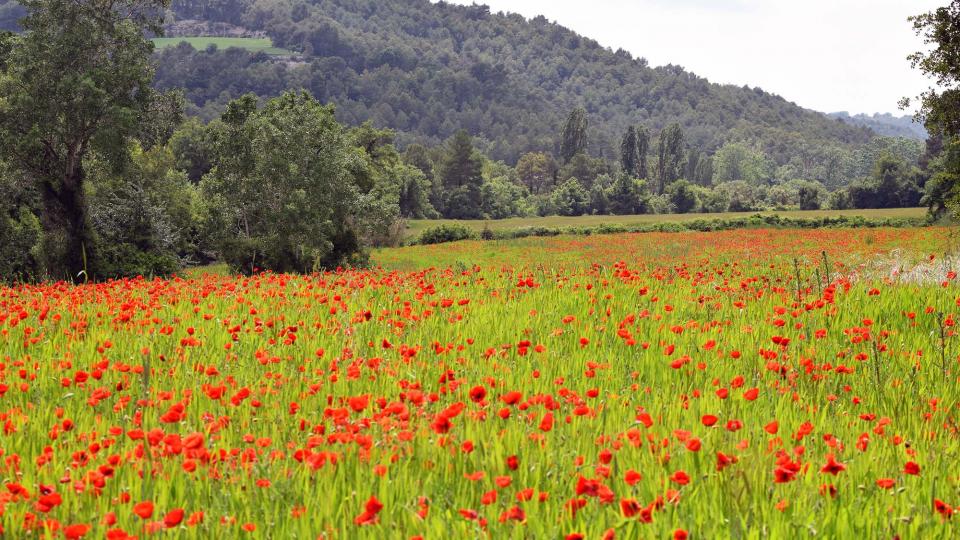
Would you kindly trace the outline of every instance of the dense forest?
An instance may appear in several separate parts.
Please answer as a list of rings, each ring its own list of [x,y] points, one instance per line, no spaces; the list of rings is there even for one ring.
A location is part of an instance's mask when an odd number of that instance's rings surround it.
[[[673,66],[654,68],[622,51],[611,51],[546,20],[491,13],[483,6],[464,7],[418,0],[380,2],[361,0],[200,0],[196,1],[126,0],[106,4],[58,0],[0,4],[0,23],[14,30],[0,37],[0,278],[94,277],[167,274],[185,266],[223,260],[238,270],[304,271],[363,263],[365,246],[400,243],[406,218],[498,219],[512,216],[715,212],[775,209],[881,208],[928,205],[936,215],[949,208],[954,141],[936,129],[928,140],[879,136],[871,130],[804,109],[758,89],[715,85]],[[237,48],[196,50],[186,43],[155,52],[151,38],[168,30],[208,26],[268,34],[274,45],[297,53],[278,58]]]
[[[829,113],[829,116],[851,124],[863,126],[869,128],[879,135],[893,137],[900,137],[924,140],[928,138],[928,133],[923,124],[911,115],[896,116],[889,113],[875,113],[871,115],[862,114],[851,115],[846,111]]]

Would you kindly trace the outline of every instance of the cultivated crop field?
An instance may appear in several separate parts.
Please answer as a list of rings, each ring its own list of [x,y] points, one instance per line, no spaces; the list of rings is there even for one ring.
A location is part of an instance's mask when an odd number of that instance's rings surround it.
[[[542,238],[401,248],[374,253],[378,268],[312,275],[200,276],[188,279],[119,281],[81,286],[53,284],[0,289],[0,415],[3,477],[2,526],[10,537],[363,538],[948,538],[958,534],[954,510],[960,503],[960,417],[957,229],[932,227],[912,229],[814,230],[749,230]]]

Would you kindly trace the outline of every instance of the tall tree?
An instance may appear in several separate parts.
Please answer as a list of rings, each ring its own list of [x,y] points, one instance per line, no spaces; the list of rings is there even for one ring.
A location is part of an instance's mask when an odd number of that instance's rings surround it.
[[[93,275],[97,270],[87,267],[86,260],[93,260],[94,239],[89,223],[85,189],[84,159],[92,150],[111,159],[120,168],[127,139],[137,133],[138,120],[150,102],[153,71],[150,62],[153,46],[146,33],[160,34],[165,0],[78,1],[74,0],[21,0],[28,13],[22,21],[23,34],[11,39],[0,82],[0,153],[32,179],[41,195],[44,238],[48,272],[75,278],[84,270]]]
[[[626,131],[621,141],[620,150],[620,162],[622,171],[631,177],[638,177],[638,173],[640,161],[636,129],[632,126],[629,126]]]
[[[569,115],[563,128],[561,135],[561,148],[560,152],[564,165],[568,162],[576,155],[580,153],[586,153],[587,145],[587,133],[588,123],[586,110],[580,107],[573,110]]]
[[[675,122],[660,132],[658,143],[657,160],[657,194],[662,193],[669,184],[681,177],[683,173],[684,149],[684,139],[681,126]]]
[[[469,134],[464,130],[459,130],[449,142],[447,152],[441,165],[440,175],[444,191],[441,211],[445,217],[461,219],[475,219],[481,217],[482,191],[483,178],[482,173],[483,160],[480,154],[474,148]]]
[[[648,156],[650,149],[650,134],[646,126],[642,125],[636,128],[637,140],[638,164],[637,177],[641,179],[647,179],[649,174],[648,161]]]

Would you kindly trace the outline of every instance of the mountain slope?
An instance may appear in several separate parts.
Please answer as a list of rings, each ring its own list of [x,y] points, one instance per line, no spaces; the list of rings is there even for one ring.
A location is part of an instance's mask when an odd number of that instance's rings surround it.
[[[869,128],[881,136],[909,138],[919,140],[927,140],[928,134],[922,123],[914,122],[912,115],[895,116],[889,113],[874,113],[873,115],[859,114],[851,116],[845,111],[831,113],[827,116],[840,119],[850,124]]]
[[[276,46],[298,51],[299,57],[278,60],[240,50],[196,51],[184,45],[158,52],[157,86],[164,88],[184,86],[196,112],[207,119],[215,116],[227,100],[248,91],[272,96],[288,88],[305,87],[322,100],[336,103],[340,119],[350,123],[366,121],[400,130],[400,142],[438,143],[463,127],[480,139],[480,146],[495,158],[512,161],[528,150],[553,150],[561,122],[573,107],[585,106],[591,123],[590,152],[610,158],[617,155],[620,136],[629,124],[645,124],[655,133],[670,122],[681,122],[689,145],[710,152],[727,140],[744,140],[761,146],[780,164],[796,157],[805,164],[830,159],[837,149],[862,144],[874,135],[869,129],[845,124],[758,89],[717,85],[673,65],[655,68],[623,51],[612,51],[542,17],[529,20],[514,14],[491,14],[486,6],[461,6],[417,0],[175,0],[171,19],[200,19],[228,23],[270,35]]]

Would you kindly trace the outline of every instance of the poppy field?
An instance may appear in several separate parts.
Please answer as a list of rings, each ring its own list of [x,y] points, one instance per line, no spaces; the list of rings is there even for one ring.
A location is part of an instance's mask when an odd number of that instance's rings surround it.
[[[300,276],[272,274],[126,280],[77,286],[59,283],[0,288],[0,521],[6,538],[425,538],[951,538],[960,534],[960,437],[958,232],[950,227],[910,229],[748,230],[542,238],[408,247],[374,252],[375,268]]]

